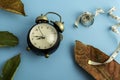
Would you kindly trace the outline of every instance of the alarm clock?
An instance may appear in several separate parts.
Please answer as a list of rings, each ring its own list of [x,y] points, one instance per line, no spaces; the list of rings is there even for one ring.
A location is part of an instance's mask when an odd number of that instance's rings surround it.
[[[61,16],[57,13],[53,12],[49,12],[44,15],[42,13],[41,16],[38,16],[35,21],[36,23],[36,24],[32,26],[32,27],[29,31],[28,33],[27,40],[28,45],[27,50],[32,50],[35,54],[45,56],[47,59],[51,53],[52,54],[55,50],[56,51],[59,46],[60,43],[63,37],[61,33],[64,31],[64,22],[63,24]],[[47,16],[48,14],[52,14],[57,15],[60,19],[61,20],[57,21],[48,20]]]

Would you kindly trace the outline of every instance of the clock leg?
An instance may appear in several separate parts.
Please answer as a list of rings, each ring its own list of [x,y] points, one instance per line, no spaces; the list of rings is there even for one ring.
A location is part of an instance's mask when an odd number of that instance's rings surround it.
[[[31,50],[30,47],[27,47],[26,50],[29,51]]]
[[[50,55],[47,53],[46,55],[45,53],[45,58],[49,58]]]

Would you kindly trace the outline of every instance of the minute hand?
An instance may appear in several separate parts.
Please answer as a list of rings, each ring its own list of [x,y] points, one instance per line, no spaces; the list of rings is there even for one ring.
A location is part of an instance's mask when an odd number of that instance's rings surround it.
[[[39,26],[38,28],[39,30],[42,35],[43,36],[44,36]]]

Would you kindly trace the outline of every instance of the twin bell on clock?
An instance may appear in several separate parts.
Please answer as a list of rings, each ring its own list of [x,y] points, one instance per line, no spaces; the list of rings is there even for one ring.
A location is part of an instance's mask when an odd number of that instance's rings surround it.
[[[35,54],[45,56],[47,58],[48,58],[50,54],[54,52],[59,46],[60,43],[63,38],[62,34],[60,34],[64,31],[64,27],[61,16],[57,13],[53,12],[47,12],[44,16],[42,13],[42,15],[37,17],[35,21],[36,23],[36,24],[32,26],[32,27],[29,31],[28,33],[27,40],[28,45],[27,50],[32,50]],[[47,16],[49,14],[53,14],[58,16],[60,20],[58,21],[53,21],[48,19]]]

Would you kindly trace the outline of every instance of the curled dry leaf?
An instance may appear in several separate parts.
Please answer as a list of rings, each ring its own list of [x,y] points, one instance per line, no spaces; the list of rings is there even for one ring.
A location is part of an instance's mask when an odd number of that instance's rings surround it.
[[[0,31],[0,47],[5,47],[12,46],[16,46],[18,43],[18,38],[16,36],[11,33],[7,31]]]
[[[97,62],[103,62],[105,61],[110,57],[108,56],[103,52],[96,48],[90,45],[86,45],[79,41],[76,41],[75,47],[74,50],[75,56],[75,60],[79,66],[80,66],[90,74],[94,77],[95,80],[120,80],[120,64],[119,64],[114,60],[111,62],[107,64],[97,66],[91,65],[88,64],[88,60],[91,60]]]
[[[14,13],[24,15],[25,16],[24,6],[22,2],[20,1],[22,0],[0,0],[0,8]]]
[[[5,64],[2,71],[2,80],[13,80],[13,77],[19,65],[21,60],[20,55],[20,54],[17,55],[8,60]]]

